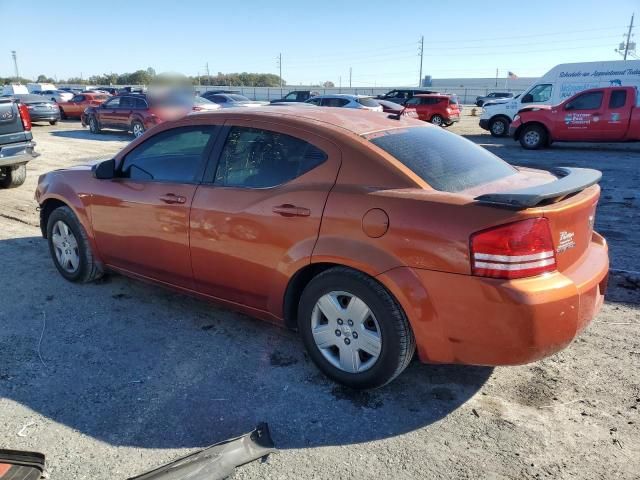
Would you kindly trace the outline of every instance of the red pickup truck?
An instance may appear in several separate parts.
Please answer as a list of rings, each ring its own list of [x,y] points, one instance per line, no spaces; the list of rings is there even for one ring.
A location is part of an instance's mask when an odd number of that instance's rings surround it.
[[[571,142],[615,142],[640,141],[640,108],[637,104],[638,93],[636,87],[609,87],[605,88],[596,88],[583,91],[554,106],[534,105],[521,109],[514,118],[509,130],[510,135],[526,149],[536,149],[548,146],[554,141]]]

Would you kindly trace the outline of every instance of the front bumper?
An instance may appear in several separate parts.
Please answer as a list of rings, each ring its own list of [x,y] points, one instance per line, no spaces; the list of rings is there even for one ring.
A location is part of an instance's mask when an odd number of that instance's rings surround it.
[[[0,167],[23,164],[28,162],[39,155],[34,150],[36,143],[32,141],[25,141],[27,142],[22,142],[0,146]]]
[[[523,364],[539,360],[563,349],[586,327],[599,310],[603,302],[608,276],[608,251],[605,239],[594,232],[591,244],[581,261],[565,271],[535,277],[513,280],[502,280],[424,270],[406,267],[396,268],[377,277],[391,290],[403,307],[412,326],[416,339],[418,354],[422,362],[467,364],[494,366]]]
[[[481,128],[488,131],[489,129],[489,119],[481,119],[480,118],[479,123],[480,128]]]

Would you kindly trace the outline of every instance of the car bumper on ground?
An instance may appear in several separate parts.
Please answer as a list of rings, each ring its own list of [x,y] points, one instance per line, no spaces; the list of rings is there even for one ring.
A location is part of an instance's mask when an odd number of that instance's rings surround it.
[[[480,129],[481,128],[488,131],[489,129],[489,120],[487,119],[480,119],[479,122]]]
[[[566,347],[590,322],[602,305],[608,277],[608,249],[605,239],[594,232],[591,244],[581,262],[564,271],[535,277],[513,280],[500,280],[402,267],[391,270],[378,277],[398,299],[409,319],[415,334],[418,354],[421,361],[433,363],[455,363],[492,366],[525,364],[544,358]]]

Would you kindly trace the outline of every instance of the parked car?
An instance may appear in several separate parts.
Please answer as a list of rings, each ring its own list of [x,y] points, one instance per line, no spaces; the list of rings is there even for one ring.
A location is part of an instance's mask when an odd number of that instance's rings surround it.
[[[368,96],[361,95],[341,94],[328,94],[313,97],[306,102],[317,106],[362,109],[378,112],[382,112],[383,110],[382,106],[375,100]]]
[[[60,119],[60,112],[57,103],[46,98],[40,95],[32,94],[16,94],[9,97],[14,99],[27,107],[30,117],[32,123],[39,122],[48,122],[52,125],[55,125]]]
[[[199,96],[193,96],[193,104],[192,111],[207,111],[220,110],[221,106],[203,97]]]
[[[286,102],[290,103],[293,102],[304,102],[311,98],[311,97],[319,95],[319,93],[314,91],[306,90],[295,90],[290,92],[286,95],[280,99],[271,100],[271,103],[275,103]]]
[[[10,84],[2,86],[2,96],[8,96],[18,94],[28,94],[29,92],[26,86],[19,84]]]
[[[14,98],[1,97],[0,102],[0,188],[13,188],[22,185],[26,178],[26,164],[38,155],[34,150],[35,144],[32,139],[31,124],[29,111],[26,105],[18,102]]]
[[[209,95],[222,94],[238,94],[242,93],[238,90],[226,89],[215,89],[213,90],[208,90],[205,92],[201,94],[198,92],[199,95],[205,97],[203,98],[208,98]]]
[[[210,92],[206,92],[201,96],[217,104],[222,108],[243,107],[258,107],[266,104],[266,102],[253,101],[243,95],[235,94],[218,93],[206,95]]]
[[[380,105],[385,113],[399,114],[403,111],[404,107],[401,105],[390,101],[377,99],[375,101]]]
[[[62,90],[43,90],[36,93],[45,97],[57,103],[60,102],[64,102],[70,100],[74,95],[70,92]]]
[[[460,112],[456,97],[451,95],[441,94],[419,94],[408,100],[405,106],[406,110],[414,110],[420,120],[426,121],[438,126],[447,127],[460,120]]]
[[[530,86],[519,96],[499,102],[495,100],[485,104],[479,122],[479,126],[490,132],[492,136],[499,137],[508,135],[509,127],[514,115],[521,109],[530,105],[554,105],[579,92],[595,86],[629,86],[640,87],[640,77],[632,72],[640,71],[640,60],[587,62],[563,64],[557,65]],[[593,81],[598,82],[594,86]]]
[[[58,103],[61,117],[63,120],[69,117],[80,118],[87,107],[98,106],[108,100],[111,96],[107,94],[97,93],[83,93],[73,96],[69,101]]]
[[[569,168],[546,171],[513,167],[485,149],[457,135],[404,116],[373,115],[356,109],[266,107],[191,115],[161,125],[129,144],[111,160],[60,170],[40,176],[35,196],[40,208],[40,223],[56,269],[70,282],[90,282],[106,271],[115,271],[177,289],[275,323],[297,329],[312,361],[330,378],[354,388],[376,388],[389,382],[409,365],[415,349],[423,362],[499,365],[533,362],[565,348],[586,326],[602,305],[607,280],[608,258],[606,241],[592,229],[599,192],[600,171]]]
[[[103,92],[105,92],[109,94],[110,95],[114,96],[118,95],[119,91],[119,89],[114,87],[98,87],[97,89]]]
[[[418,94],[435,94],[440,92],[427,89],[415,88],[409,89],[396,89],[386,93],[386,94],[377,96],[376,99],[390,101],[402,105],[404,105],[409,99]]]
[[[268,104],[268,106],[272,106],[293,107],[316,107],[316,105],[310,104],[312,103],[302,102],[277,102],[273,103],[273,102]]]
[[[193,111],[194,104],[185,101],[183,97],[161,97],[138,94],[124,94],[111,98],[98,106],[88,106],[81,115],[82,126],[89,126],[91,133],[100,133],[105,128],[129,131],[136,137],[142,136],[145,131],[169,119],[179,118]]]
[[[530,106],[520,110],[515,116],[510,128],[510,135],[526,149],[537,149],[550,145],[553,141],[568,142],[615,142],[640,141],[640,107],[637,107],[637,89],[633,87],[617,87],[613,88],[601,88],[586,90],[555,106]]]
[[[480,96],[476,97],[476,103],[475,101],[476,106],[481,107],[487,102],[503,98],[513,98],[513,93],[507,92],[492,92],[484,96]]]

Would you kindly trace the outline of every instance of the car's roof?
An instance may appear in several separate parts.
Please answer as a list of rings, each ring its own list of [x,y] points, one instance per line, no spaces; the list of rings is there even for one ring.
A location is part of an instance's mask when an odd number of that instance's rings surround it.
[[[447,98],[454,95],[437,93],[438,94],[418,94],[414,95],[415,97],[436,98]]]
[[[284,106],[277,108],[269,106],[263,106],[250,109],[242,108],[231,108],[209,113],[204,113],[195,117],[201,121],[209,115],[214,116],[227,116],[239,119],[263,120],[272,122],[285,123],[293,127],[304,128],[312,124],[336,131],[348,131],[357,135],[362,135],[374,132],[406,127],[425,126],[424,122],[402,116],[398,119],[393,119],[387,114],[358,109],[335,108],[331,107],[301,108],[294,106]]]
[[[334,94],[327,94],[317,95],[312,98],[346,98],[350,99],[367,98],[372,98],[372,97],[368,95],[354,94],[347,94],[338,93]]]

